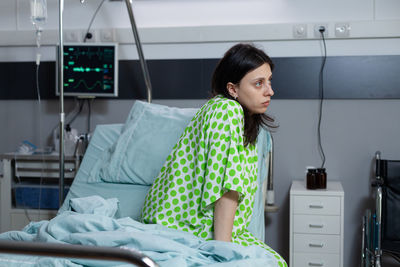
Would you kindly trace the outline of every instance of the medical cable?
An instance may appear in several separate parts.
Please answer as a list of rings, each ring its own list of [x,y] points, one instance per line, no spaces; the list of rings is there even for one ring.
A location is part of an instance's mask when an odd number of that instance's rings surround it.
[[[88,113],[87,128],[87,132],[88,134],[90,133],[90,129],[91,113],[91,100],[89,99],[87,99],[88,107]]]
[[[42,108],[40,90],[39,76],[40,66],[40,60],[38,60],[38,58],[40,59],[40,55],[39,51],[40,47],[40,43],[38,41],[37,43],[37,47],[36,70],[36,76],[35,74],[36,82],[36,90],[38,101],[38,109],[39,117],[38,115],[39,121],[38,120],[39,136],[39,149],[40,147],[44,148],[40,145],[42,138],[42,119],[41,112]],[[43,153],[41,155],[41,160],[42,164],[41,173],[39,183],[38,209],[38,215],[40,218],[42,190],[42,189],[44,170],[44,165],[45,163]],[[24,212],[25,215],[29,222],[33,221],[32,220],[27,210],[26,204],[25,201],[22,201]],[[18,170],[18,163],[17,156],[16,154],[14,155],[15,169]],[[18,183],[22,185],[22,181],[20,176],[17,171],[16,173],[16,177],[18,181]]]
[[[17,173],[18,168],[17,153],[14,153],[14,160],[15,166],[14,166],[16,171],[15,176],[18,182],[18,183],[22,185],[22,183],[21,176],[20,178],[18,171]],[[30,217],[29,213],[28,213],[24,199],[22,199],[22,202],[24,213],[29,222],[33,221],[32,220]]]
[[[323,107],[324,97],[324,78],[323,74],[326,62],[327,56],[326,44],[324,34],[324,30],[326,29],[320,29],[321,36],[323,43],[324,49],[324,53],[323,57],[320,71],[319,76],[319,84],[320,98],[319,109],[318,130],[318,142],[319,150],[321,154],[322,158],[322,163],[321,168],[324,168],[325,163],[326,159],[322,144],[321,137],[321,124]]]
[[[83,42],[86,42],[87,39],[90,34],[90,29],[94,20],[97,15],[98,12],[102,6],[105,1],[106,0],[102,0],[102,1],[97,8],[93,16],[92,17],[87,30],[85,35],[84,38]],[[83,3],[82,0],[81,3]]]
[[[47,0],[30,0],[31,14],[31,21],[34,26],[36,30],[36,51],[37,49],[36,58],[36,89],[38,100],[38,115],[39,120],[38,124],[39,132],[39,147],[42,148],[41,155],[42,167],[40,177],[39,187],[38,214],[40,218],[42,187],[44,170],[44,157],[43,155],[44,151],[43,146],[40,145],[42,138],[42,116],[41,112],[42,108],[40,93],[39,79],[40,63],[41,55],[40,53],[41,43],[42,27],[46,24],[47,20]],[[24,210],[25,214],[29,221],[32,221],[27,211],[25,204],[23,200]],[[14,158],[15,162],[15,167],[18,171],[18,164],[16,154]],[[20,184],[22,183],[17,171],[17,178]]]
[[[72,123],[78,116],[81,112],[83,108],[84,104],[84,102],[79,99],[78,100],[78,110],[74,115],[68,122],[67,120],[67,126],[68,124],[71,125]],[[69,115],[68,113],[67,117]]]
[[[81,112],[83,108],[84,102],[83,102],[79,99],[75,100],[76,103],[74,108],[66,114],[65,119],[66,123],[67,121],[66,125],[69,124],[71,125],[72,123],[77,117]],[[53,133],[54,136],[55,132],[55,131],[59,132],[59,123],[57,123],[52,129],[50,132]],[[71,116],[73,116],[68,122],[67,118]],[[75,113],[75,114],[72,113],[76,112]],[[78,111],[75,111],[76,110]],[[74,115],[71,115],[72,114]]]
[[[44,159],[44,147],[42,143],[42,112],[41,114],[42,108],[40,90],[39,74],[40,66],[40,56],[39,50],[37,55],[39,55],[36,62],[36,88],[38,100],[38,109],[39,117],[38,115],[39,120],[38,125],[39,123],[39,148],[42,148],[41,155],[41,160],[42,164],[41,173],[39,183],[39,188],[38,207],[38,216],[40,219],[41,207],[42,191],[43,177],[45,172],[44,171],[45,162]],[[40,45],[38,45],[38,51],[39,49],[40,49]]]

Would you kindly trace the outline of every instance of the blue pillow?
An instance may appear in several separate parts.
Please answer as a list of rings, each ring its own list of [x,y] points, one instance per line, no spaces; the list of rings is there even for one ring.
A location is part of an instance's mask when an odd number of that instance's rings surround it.
[[[183,109],[148,103],[140,101],[136,101],[132,108],[127,120],[117,141],[110,149],[106,150],[101,160],[101,167],[93,182],[99,182],[124,183],[144,185],[151,185],[158,174],[167,157],[170,153],[180,137],[184,130],[196,113],[197,109],[187,108]]]

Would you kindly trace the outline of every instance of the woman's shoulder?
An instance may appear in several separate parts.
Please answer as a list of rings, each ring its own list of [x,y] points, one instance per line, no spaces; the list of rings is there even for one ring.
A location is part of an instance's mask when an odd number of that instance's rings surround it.
[[[243,114],[243,109],[241,105],[236,101],[231,99],[229,99],[221,95],[217,95],[211,99],[207,102],[208,109],[209,111],[213,111],[213,113],[220,113],[220,112],[224,113],[228,113],[229,117],[235,117],[237,116],[242,117],[244,113]]]

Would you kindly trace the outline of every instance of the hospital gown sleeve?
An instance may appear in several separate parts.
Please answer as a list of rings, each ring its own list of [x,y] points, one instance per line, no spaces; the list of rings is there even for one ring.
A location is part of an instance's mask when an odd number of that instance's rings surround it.
[[[218,106],[212,115],[208,125],[205,131],[205,166],[204,181],[201,199],[201,207],[207,209],[225,193],[230,190],[238,191],[239,195],[239,204],[247,192],[246,187],[249,183],[249,178],[245,174],[245,161],[243,139],[244,117],[242,107],[235,101],[230,100]]]

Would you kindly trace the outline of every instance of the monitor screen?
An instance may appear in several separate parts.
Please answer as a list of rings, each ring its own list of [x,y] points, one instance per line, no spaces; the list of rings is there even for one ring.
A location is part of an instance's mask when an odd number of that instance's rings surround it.
[[[64,95],[68,96],[87,97],[118,97],[118,57],[117,44],[84,44],[64,44],[63,48],[64,52],[64,80]],[[59,88],[57,85],[56,93],[59,95]]]

